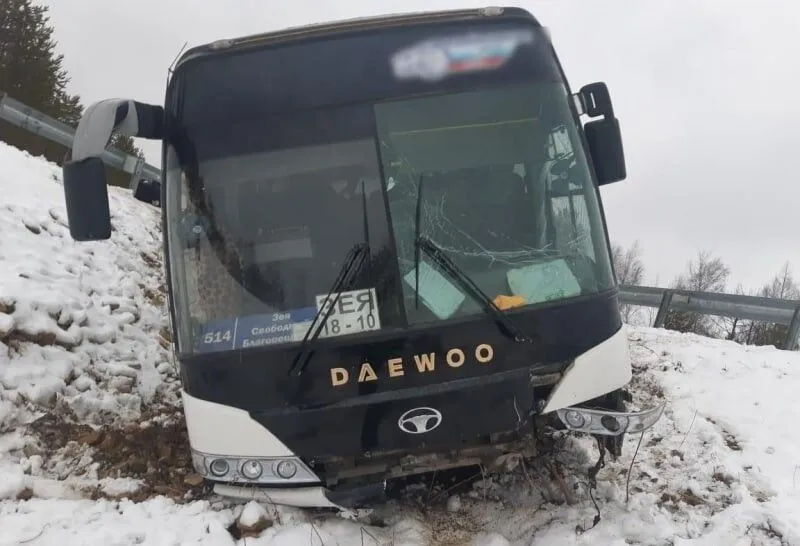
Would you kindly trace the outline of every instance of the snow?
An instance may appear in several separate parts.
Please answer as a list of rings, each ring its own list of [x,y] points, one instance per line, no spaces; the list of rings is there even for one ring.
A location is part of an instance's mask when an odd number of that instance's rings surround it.
[[[241,525],[247,527],[254,527],[262,520],[268,519],[268,514],[264,506],[254,501],[250,501],[244,508],[238,520]]]
[[[795,401],[800,388],[800,354],[642,327],[628,328],[635,369],[632,393],[639,406],[667,397],[668,405],[661,422],[641,437],[627,437],[622,458],[606,461],[589,496],[589,472],[599,453],[590,438],[556,434],[557,456],[522,464],[504,474],[488,474],[457,492],[423,487],[364,514],[339,515],[193,494],[144,490],[156,470],[144,468],[138,473],[105,468],[120,438],[145,438],[179,410],[178,382],[168,349],[168,321],[164,305],[158,210],[133,200],[123,189],[110,188],[114,229],[110,242],[76,243],[68,237],[59,167],[0,143],[0,399],[0,545],[156,544],[253,545],[385,545],[458,544],[481,546],[564,544],[729,545],[800,544],[800,407]],[[157,464],[181,466],[168,459],[186,455],[157,443],[147,449],[167,451]],[[260,524],[255,536],[238,536],[230,530],[238,523],[242,528]],[[553,470],[565,477],[566,489],[558,489],[548,477]]]
[[[474,544],[476,546],[510,546],[510,542],[502,536],[496,533],[480,533],[475,537]]]
[[[156,367],[169,359],[169,354],[158,342],[157,332],[167,324],[164,309],[148,300],[159,291],[161,280],[159,252],[159,217],[155,209],[144,207],[127,197],[125,190],[112,187],[110,196],[114,231],[110,243],[75,244],[69,237],[59,167],[5,145],[0,148],[0,190],[3,196],[0,206],[0,315],[0,368],[3,400],[18,404],[23,400],[51,408],[60,400],[83,418],[99,417],[99,411],[123,419],[136,418],[141,405],[150,401],[164,381]],[[0,429],[13,425],[14,414],[0,405]],[[136,363],[139,369],[131,369],[130,363]]]

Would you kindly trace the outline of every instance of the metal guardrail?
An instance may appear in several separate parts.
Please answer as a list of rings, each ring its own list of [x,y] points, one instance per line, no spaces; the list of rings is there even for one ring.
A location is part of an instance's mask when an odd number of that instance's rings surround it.
[[[663,328],[669,311],[692,312],[708,315],[722,316],[789,326],[783,348],[790,351],[797,347],[800,330],[800,300],[785,300],[732,294],[700,292],[640,286],[622,286],[620,290],[620,300],[622,304],[659,308],[653,326]]]
[[[0,118],[42,137],[71,149],[75,132],[75,128],[36,110],[11,97],[6,93],[0,91]],[[146,163],[143,159],[132,156],[115,148],[106,148],[101,157],[103,163],[132,175],[131,188],[135,185],[141,177],[150,180],[160,180],[160,169]]]
[[[717,293],[697,292],[641,286],[622,286],[620,290],[620,299],[623,304],[656,308],[658,312],[654,323],[654,327],[663,327],[669,311],[693,312],[708,315],[723,316],[789,326],[783,349],[796,349],[800,332],[800,301]],[[73,127],[52,118],[0,92],[0,117],[33,133],[63,145],[71,149],[75,131]],[[135,188],[140,178],[159,181],[161,177],[159,169],[117,149],[107,148],[100,157],[107,165],[119,169],[132,175],[131,188]]]

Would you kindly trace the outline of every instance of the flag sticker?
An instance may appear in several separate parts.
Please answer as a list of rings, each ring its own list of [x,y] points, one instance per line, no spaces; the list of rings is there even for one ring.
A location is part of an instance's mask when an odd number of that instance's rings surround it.
[[[491,70],[502,67],[513,55],[520,45],[532,43],[534,35],[528,31],[503,31],[501,32],[469,33],[464,35],[424,41],[397,52],[391,58],[392,69],[397,79],[421,79],[425,81],[437,81],[454,74]]]

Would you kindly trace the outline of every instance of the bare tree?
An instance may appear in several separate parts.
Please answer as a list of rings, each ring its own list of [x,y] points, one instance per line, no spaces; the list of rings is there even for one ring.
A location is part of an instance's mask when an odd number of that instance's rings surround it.
[[[623,286],[642,285],[645,273],[645,267],[641,257],[642,252],[638,239],[631,247],[626,250],[620,244],[612,244],[612,261],[615,274],[618,283]],[[631,324],[638,318],[642,308],[625,304],[621,304],[620,310],[624,322]]]
[[[752,321],[748,321],[747,325],[739,332],[735,339],[742,343],[756,345],[768,345],[781,346],[788,335],[788,327],[784,325]],[[790,264],[786,262],[780,272],[776,275],[758,291],[756,295],[769,298],[789,300],[800,300],[800,289],[792,273]]]
[[[638,239],[629,249],[625,250],[620,244],[612,244],[612,257],[615,274],[620,285],[636,285],[641,284],[644,278],[645,269],[644,264],[641,258],[642,252]]]
[[[736,317],[715,317],[714,319],[717,325],[717,329],[722,333],[727,340],[739,341],[741,337],[753,324],[749,321],[743,320]],[[742,284],[738,283],[734,292],[735,295],[754,295],[747,292]]]
[[[689,262],[685,273],[678,276],[673,283],[673,288],[677,289],[706,292],[724,292],[730,273],[729,267],[718,257],[713,257],[710,252],[701,250],[695,259]],[[719,331],[719,325],[711,318],[698,313],[682,312],[671,312],[665,322],[665,328],[685,332],[690,332],[715,338]]]
[[[730,273],[730,268],[718,257],[712,257],[711,253],[704,250],[700,250],[696,259],[689,262],[686,273],[678,277],[675,284],[677,288],[682,288],[687,290],[709,292],[724,292]]]
[[[762,287],[761,292],[762,296],[776,299],[793,300],[800,299],[800,290],[793,276],[790,263],[786,262],[779,273],[767,284]]]

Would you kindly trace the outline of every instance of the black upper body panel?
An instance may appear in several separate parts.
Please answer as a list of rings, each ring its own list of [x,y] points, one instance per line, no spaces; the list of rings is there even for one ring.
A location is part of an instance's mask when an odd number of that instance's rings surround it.
[[[551,364],[568,362],[614,334],[621,326],[616,290],[605,294],[582,298],[554,307],[535,308],[510,314],[517,325],[533,337],[533,343],[517,343],[502,333],[488,316],[475,319],[394,333],[378,332],[352,337],[318,340],[305,372],[298,376],[289,372],[298,347],[262,347],[184,357],[181,363],[184,388],[191,396],[251,411],[280,412],[288,408],[307,408],[322,407],[352,399],[364,403],[414,395],[404,390],[433,389],[444,382],[489,376],[500,372],[529,368],[545,368]],[[432,372],[422,357],[435,353]],[[446,354],[454,348],[464,353],[452,352],[448,363]]]

